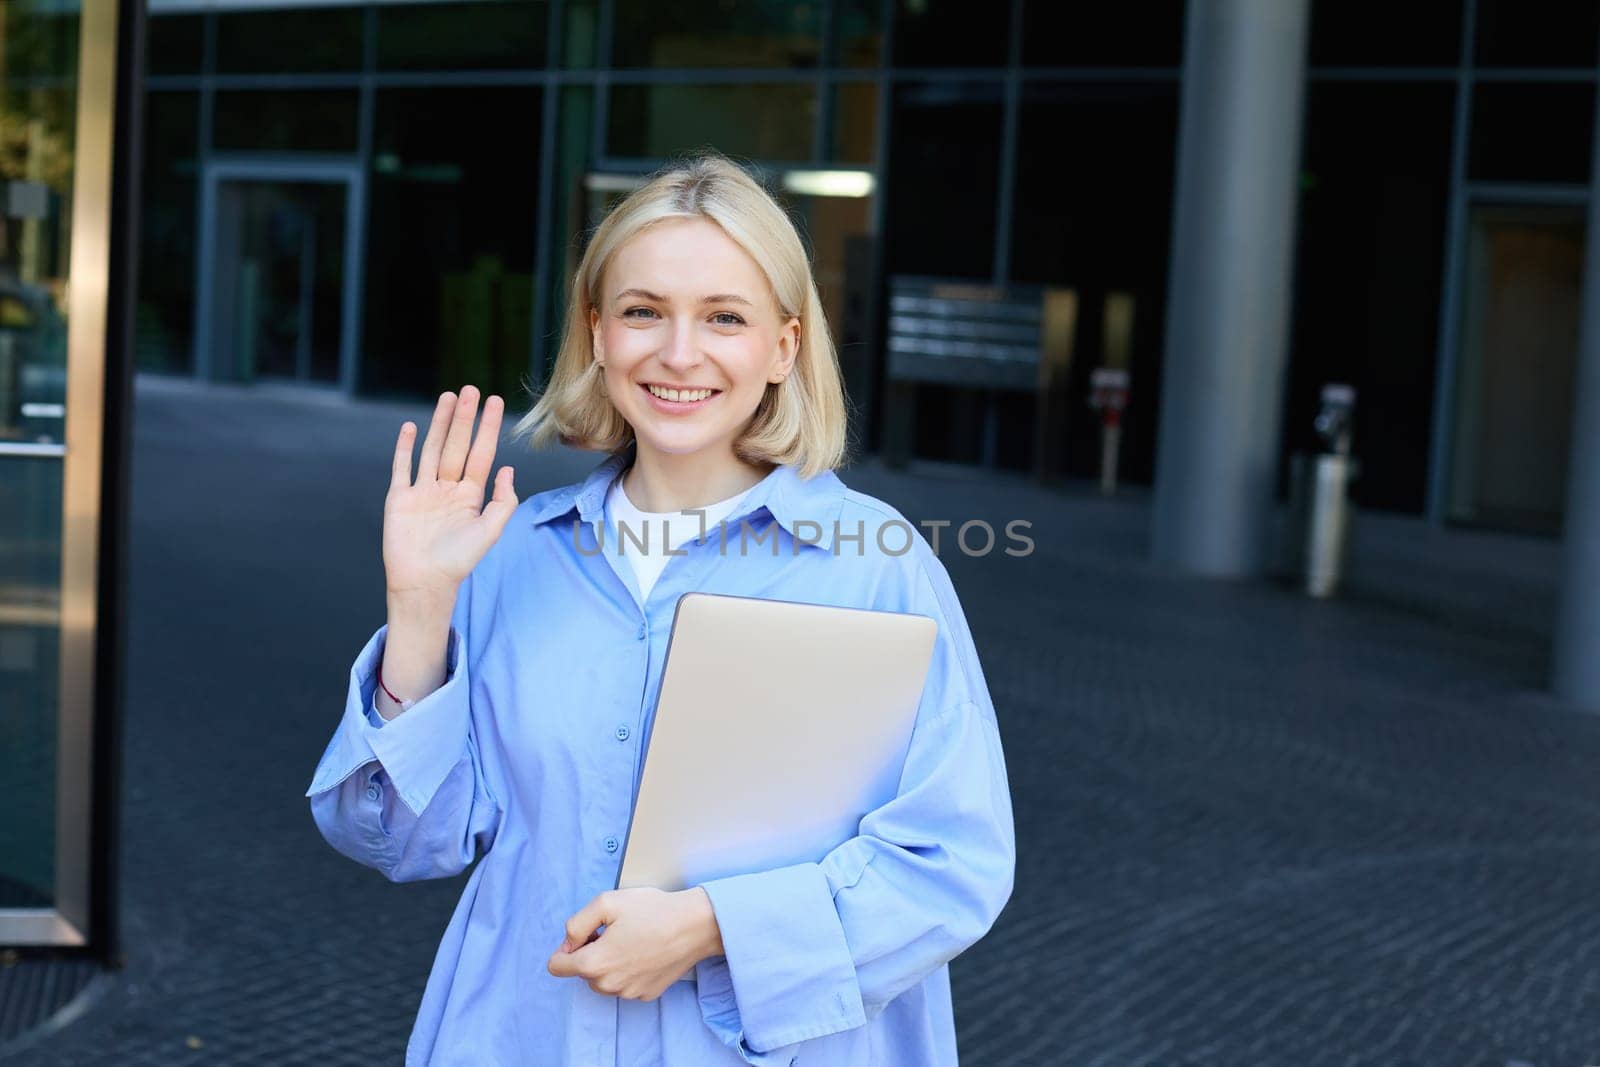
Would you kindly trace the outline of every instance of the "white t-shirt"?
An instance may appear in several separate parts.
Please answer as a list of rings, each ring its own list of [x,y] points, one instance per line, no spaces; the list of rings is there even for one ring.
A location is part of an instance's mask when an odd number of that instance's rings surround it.
[[[639,509],[629,500],[622,487],[623,478],[620,473],[611,483],[605,500],[605,512],[611,528],[607,533],[617,541],[606,546],[606,552],[620,552],[633,568],[639,587],[641,599],[647,599],[652,588],[671,556],[667,554],[669,548],[675,552],[700,534],[703,522],[698,512],[704,511],[704,529],[710,534],[748,493],[748,489],[726,499],[694,509],[694,513],[675,512],[646,512]],[[620,532],[621,525],[626,525],[629,533],[624,537]],[[646,550],[639,550],[641,541]]]

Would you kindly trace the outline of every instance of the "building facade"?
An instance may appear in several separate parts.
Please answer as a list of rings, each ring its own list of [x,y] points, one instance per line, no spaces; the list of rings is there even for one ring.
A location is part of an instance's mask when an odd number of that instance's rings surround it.
[[[752,164],[785,199],[809,240],[857,415],[859,445],[879,450],[895,398],[914,395],[913,455],[1026,471],[1041,461],[1082,478],[1098,473],[1098,422],[1087,406],[1090,373],[1104,363],[1132,374],[1120,462],[1125,479],[1148,484],[1154,472],[1185,24],[1183,0],[1122,4],[944,0],[477,0],[383,3],[150,0],[138,358],[141,369],[221,380],[294,379],[366,396],[427,397],[470,380],[522,404],[552,360],[570,272],[585,233],[613,199],[675,154],[710,145]],[[1504,528],[1553,532],[1560,526],[1570,421],[1600,17],[1594,2],[1320,0],[1312,5],[1295,244],[1293,327],[1282,423],[1282,452],[1313,448],[1317,394],[1330,381],[1355,386],[1359,505]],[[891,293],[903,278],[1071,291],[1077,304],[1058,433],[1038,434],[1036,396],[1010,382],[927,383],[890,389]]]

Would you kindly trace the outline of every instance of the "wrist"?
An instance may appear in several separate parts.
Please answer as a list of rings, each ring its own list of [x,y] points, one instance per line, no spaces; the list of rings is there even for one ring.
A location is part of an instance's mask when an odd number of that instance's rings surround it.
[[[691,905],[696,935],[696,963],[703,959],[726,954],[711,898],[703,886],[695,886],[685,891]]]
[[[456,589],[418,589],[400,590],[388,589],[386,593],[387,612],[392,620],[396,618],[418,622],[436,622],[442,619],[448,621],[453,612],[457,593]]]

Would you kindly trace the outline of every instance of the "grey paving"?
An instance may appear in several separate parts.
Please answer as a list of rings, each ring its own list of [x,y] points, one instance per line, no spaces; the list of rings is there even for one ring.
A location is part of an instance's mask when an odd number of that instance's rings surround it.
[[[1577,1067],[1600,1059],[1600,721],[1542,696],[1556,573],[1555,545],[1528,539],[1434,531],[1412,521],[1364,517],[1349,597],[1319,604],[1272,583],[1215,583],[1172,578],[1146,563],[1147,498],[1136,492],[1108,502],[1079,489],[1043,493],[1016,479],[966,477],[934,468],[892,474],[867,463],[844,476],[918,519],[1029,519],[1038,549],[1025,559],[943,552],[969,617],[1002,721],[1021,846],[1016,893],[993,933],[952,965],[964,1062],[975,1064],[1426,1064]],[[79,1019],[12,1058],[17,1064],[361,1064],[399,1062],[417,999],[461,880],[394,885],[332,853],[317,835],[301,794],[339,709],[350,659],[381,618],[380,511],[394,432],[418,407],[308,400],[300,393],[140,381],[125,821],[127,968]],[[517,457],[519,494],[579,477],[594,456]]]

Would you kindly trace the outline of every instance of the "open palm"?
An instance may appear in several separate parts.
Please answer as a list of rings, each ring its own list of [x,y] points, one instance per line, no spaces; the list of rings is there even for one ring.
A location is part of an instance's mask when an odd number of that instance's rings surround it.
[[[384,505],[383,554],[388,592],[393,595],[451,596],[500,535],[518,503],[513,490],[513,468],[504,465],[496,474],[492,499],[485,505],[484,492],[493,464],[505,401],[496,394],[486,398],[475,441],[472,430],[480,392],[472,385],[463,386],[459,397],[448,391],[440,395],[421,452],[413,484],[411,466],[416,426],[408,421],[402,425],[396,445],[390,486]]]

